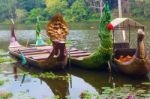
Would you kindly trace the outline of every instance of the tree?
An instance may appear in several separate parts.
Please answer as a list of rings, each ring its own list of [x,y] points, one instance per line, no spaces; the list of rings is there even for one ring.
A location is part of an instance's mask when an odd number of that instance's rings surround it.
[[[45,4],[44,0],[16,0],[18,1],[17,4],[17,8],[24,9],[28,11],[30,11],[35,8],[45,8]]]
[[[33,9],[30,11],[26,20],[27,20],[26,23],[35,23],[36,21],[37,16],[39,16],[41,21],[45,21],[48,20],[49,17],[51,17],[48,13],[47,9],[40,8],[37,8]]]
[[[144,8],[143,9],[145,18],[147,18],[147,20],[150,16],[150,10],[149,12],[150,6],[150,0],[145,0]]]
[[[1,17],[0,15],[0,20],[2,20],[10,18],[14,18],[15,20],[16,15],[15,10],[16,12],[16,5],[17,1],[15,0],[0,0],[0,13]]]
[[[57,12],[61,12],[63,15],[64,13],[67,8],[67,3],[68,5],[67,0],[45,0],[46,6],[49,12],[52,16],[56,14]]]
[[[20,23],[24,22],[26,17],[27,17],[27,11],[24,9],[16,9],[16,21]]]
[[[88,19],[89,15],[89,9],[86,5],[84,1],[85,0],[76,0],[72,5],[70,8],[71,9],[66,10],[65,17],[67,19],[70,21],[77,21],[77,22]]]

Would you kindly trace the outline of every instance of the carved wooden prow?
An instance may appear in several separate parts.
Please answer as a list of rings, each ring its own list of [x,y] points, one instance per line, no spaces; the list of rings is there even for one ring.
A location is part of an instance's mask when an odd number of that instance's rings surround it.
[[[135,56],[140,59],[143,59],[147,57],[147,54],[145,50],[144,42],[144,38],[145,34],[143,30],[142,29],[138,29],[137,43],[137,47]]]
[[[68,36],[68,27],[66,23],[63,19],[62,15],[59,13],[57,13],[48,24],[47,27],[47,35],[50,37],[51,41],[65,41],[66,39],[67,34]]]
[[[15,31],[15,25],[13,19],[11,19],[11,24],[12,22],[11,28],[11,32],[10,43],[9,47],[16,47],[20,46],[20,45],[17,40],[16,38]]]
[[[57,62],[66,62],[67,60],[67,53],[65,44],[66,40],[66,36],[68,35],[68,27],[66,23],[63,19],[62,15],[59,13],[57,13],[48,24],[47,27],[47,34],[50,38],[51,42],[52,40],[53,49],[51,53],[51,54],[48,59],[51,60],[53,60],[53,63],[55,60],[55,62],[59,61]]]

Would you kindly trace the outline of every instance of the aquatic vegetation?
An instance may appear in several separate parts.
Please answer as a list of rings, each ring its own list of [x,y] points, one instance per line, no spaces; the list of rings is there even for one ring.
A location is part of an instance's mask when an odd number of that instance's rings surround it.
[[[101,93],[99,94],[89,92],[91,91],[86,90],[80,94],[80,98],[83,99],[102,99],[100,98],[105,99],[138,99],[142,98],[146,99],[144,98],[149,99],[150,97],[150,91],[139,88],[134,87],[132,84],[124,84],[123,86],[119,87],[108,87],[106,86],[101,88]],[[147,85],[149,83],[146,83],[146,87]]]
[[[14,95],[10,92],[8,92],[0,91],[0,99],[8,99]]]
[[[4,51],[5,50],[0,49],[0,64],[6,62],[11,63],[9,62],[14,62],[14,60],[10,57],[9,56],[8,52]]]
[[[36,99],[27,92],[25,91],[19,91],[21,92],[16,92],[18,93],[14,94],[12,98],[15,99],[23,99],[21,98],[26,99]]]
[[[12,58],[8,57],[1,57],[0,59],[0,63],[9,62],[13,62],[14,60]]]
[[[43,72],[45,73],[36,74],[32,74],[32,77],[39,78],[46,78],[55,79],[68,80],[66,81],[70,80],[71,76],[72,75],[68,74],[64,76],[57,75],[51,72]]]
[[[60,96],[59,95],[55,95],[54,98],[55,99],[60,99]]]
[[[0,86],[2,86],[6,83],[4,82],[8,82],[10,80],[1,78],[0,82]]]
[[[3,52],[5,53],[1,53],[0,56],[1,56],[0,59],[0,64],[3,63],[7,62],[8,63],[14,62],[14,60],[10,57],[9,57],[7,53]],[[1,52],[1,51],[0,50],[0,52]]]
[[[0,86],[2,86],[3,85],[5,81],[1,80],[0,81]]]
[[[84,91],[80,94],[80,98],[83,99],[94,99],[92,98],[96,99],[100,99],[100,96],[98,94],[89,92],[90,91],[86,90]]]
[[[144,82],[141,84],[150,86],[150,82]]]

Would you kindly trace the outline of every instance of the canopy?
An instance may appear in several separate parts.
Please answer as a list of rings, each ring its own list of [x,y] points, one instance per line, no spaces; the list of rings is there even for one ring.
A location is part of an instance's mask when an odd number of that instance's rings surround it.
[[[138,28],[144,29],[144,25],[143,25],[132,19],[128,18],[117,18],[113,20],[112,19],[111,23],[114,29],[118,27],[125,28],[129,27]]]

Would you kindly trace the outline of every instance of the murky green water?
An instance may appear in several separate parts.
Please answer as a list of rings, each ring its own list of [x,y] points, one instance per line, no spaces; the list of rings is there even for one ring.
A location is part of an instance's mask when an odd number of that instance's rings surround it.
[[[3,81],[5,82],[0,86],[0,95],[1,97],[1,93],[7,92],[11,92],[13,94],[12,99],[66,99],[68,96],[68,99],[79,99],[82,97],[87,97],[84,99],[100,99],[114,99],[122,99],[122,98],[126,99],[129,95],[130,99],[134,99],[136,95],[136,99],[149,99],[150,97],[150,74],[144,77],[130,77],[116,73],[110,73],[102,71],[97,70],[97,71],[84,70],[79,68],[71,67],[63,71],[53,72],[52,74],[49,70],[49,73],[53,75],[49,76],[48,75],[50,74],[46,74],[43,76],[39,76],[42,71],[37,70],[30,68],[22,68],[20,64],[14,63],[7,63],[3,64],[0,64],[0,82]],[[67,39],[71,41],[72,42],[72,46],[85,50],[93,52],[97,47],[99,41],[97,33],[96,26],[95,27],[93,22],[92,24],[80,24],[78,30],[73,28],[70,31],[70,33]],[[23,30],[24,29],[18,30],[16,31],[16,35],[18,39],[18,41],[25,45],[28,40],[30,44],[31,43],[34,43],[35,37],[35,30],[33,30],[28,28]],[[4,49],[6,51],[9,44],[10,31],[9,31],[6,26],[5,28],[1,26],[0,35],[0,49]],[[147,27],[145,31],[146,31],[146,36],[145,40],[148,51],[150,51],[150,42],[149,44],[150,36],[150,32]],[[17,74],[15,73],[14,75],[14,67],[17,67]],[[81,30],[82,26],[84,27],[84,30]],[[45,41],[48,38],[44,36]],[[134,37],[137,34],[133,34]],[[45,31],[41,32],[45,33]],[[25,76],[23,75],[26,74]]]

